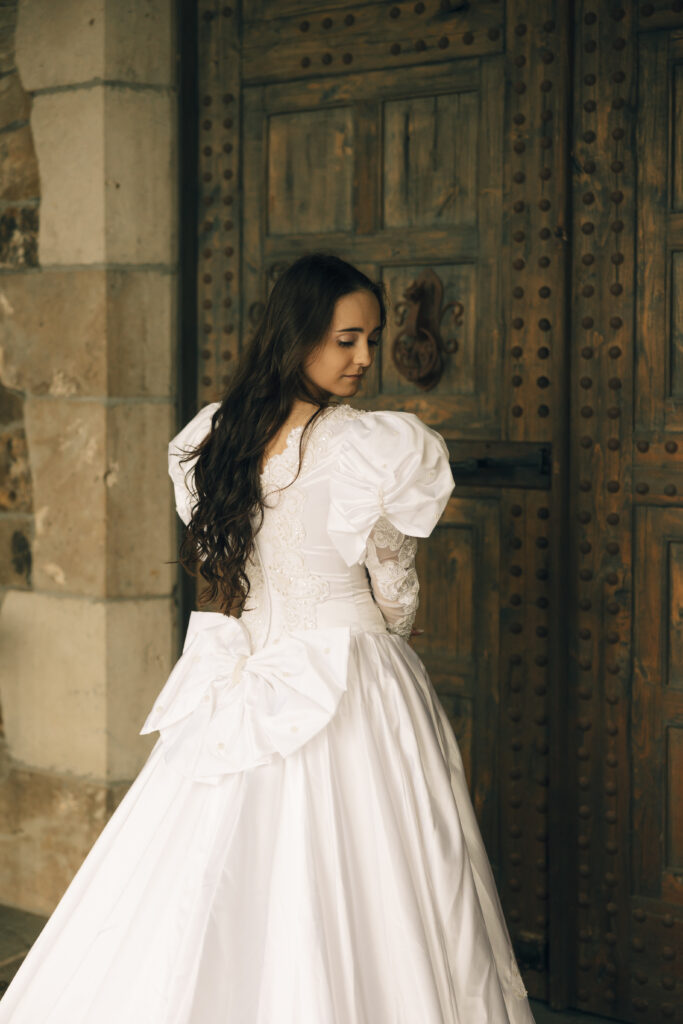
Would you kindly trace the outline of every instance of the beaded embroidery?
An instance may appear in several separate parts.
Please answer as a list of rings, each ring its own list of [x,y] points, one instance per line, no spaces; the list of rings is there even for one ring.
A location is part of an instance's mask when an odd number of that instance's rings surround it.
[[[290,430],[284,449],[267,459],[261,474],[261,484],[266,510],[261,530],[272,546],[274,557],[269,558],[268,577],[274,589],[283,600],[284,625],[287,630],[317,628],[316,606],[329,595],[329,581],[307,569],[301,550],[306,537],[302,517],[305,500],[304,494],[294,481],[299,467],[300,441],[303,425]],[[310,469],[326,451],[329,440],[343,422],[363,414],[346,406],[339,406],[323,412],[311,427],[301,460],[300,476]],[[258,606],[266,602],[265,581],[263,577],[254,586],[253,597]]]
[[[253,650],[257,650],[265,644],[268,626],[268,617],[269,604],[264,572],[256,545],[251,556],[247,561],[245,570],[250,584],[250,589],[245,610],[243,610],[241,617],[250,635]]]

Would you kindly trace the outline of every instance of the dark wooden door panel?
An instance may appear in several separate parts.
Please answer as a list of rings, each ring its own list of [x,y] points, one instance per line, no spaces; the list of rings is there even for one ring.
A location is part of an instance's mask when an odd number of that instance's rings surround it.
[[[575,878],[577,965],[570,998],[576,1005],[625,1020],[663,1021],[681,1018],[681,886],[677,855],[680,704],[675,684],[677,599],[676,588],[681,509],[660,507],[680,503],[682,463],[672,434],[683,427],[677,396],[676,310],[678,229],[676,169],[678,33],[670,30],[682,21],[674,5],[625,5],[621,14],[585,1],[576,10],[574,165],[574,222],[572,351],[571,478],[572,553],[575,606],[570,637],[570,725],[577,738],[573,753],[571,812],[576,834],[571,870]]]
[[[470,788],[481,825],[489,841],[492,860],[498,862],[498,853],[495,751],[499,749],[500,735],[498,712],[500,701],[497,690],[498,646],[497,616],[499,557],[497,542],[499,531],[498,501],[487,498],[465,502],[452,500],[439,527],[429,542],[420,545],[417,568],[421,581],[420,607],[415,625],[425,632],[414,644],[425,663],[436,689],[446,704],[449,698],[458,698],[453,705],[459,714],[451,721],[457,738],[463,740],[463,758]]]
[[[640,505],[635,508],[634,539],[635,565],[639,568],[634,588],[634,663],[631,723],[633,742],[633,818],[632,875],[634,896],[655,901],[652,911],[662,918],[683,905],[683,810],[681,787],[683,780],[683,518],[683,509]]]
[[[283,265],[304,251],[330,248],[385,282],[391,301],[387,336],[359,401],[364,407],[412,410],[447,436],[457,485],[439,529],[419,550],[424,637],[416,642],[458,738],[474,802],[528,990],[534,996],[626,1021],[681,1021],[683,829],[683,629],[680,610],[683,549],[681,432],[683,428],[683,10],[670,0],[620,5],[607,0],[484,0],[480,3],[261,0],[234,6],[202,0],[199,6],[199,402],[218,397]],[[416,345],[416,325],[428,326],[432,347]]]
[[[482,62],[469,60],[436,66],[426,78],[422,68],[346,75],[342,80],[309,79],[244,89],[244,338],[253,327],[250,310],[259,310],[279,264],[309,248],[327,248],[371,268],[387,284],[394,311],[390,338],[366,383],[364,401],[379,408],[414,408],[439,427],[466,436],[498,437],[502,431],[499,401],[502,317],[499,250],[502,243],[503,71],[499,57]],[[461,303],[457,324],[443,324],[453,349],[444,360],[444,371],[427,398],[398,372],[392,356],[392,341],[401,328],[400,311],[407,290],[426,266],[438,275],[443,291],[442,311]],[[366,181],[372,195],[382,197],[371,209],[361,200]]]

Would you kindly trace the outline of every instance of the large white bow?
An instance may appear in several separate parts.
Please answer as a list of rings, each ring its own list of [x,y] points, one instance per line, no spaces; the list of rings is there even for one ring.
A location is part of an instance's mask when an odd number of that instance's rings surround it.
[[[217,783],[221,776],[266,764],[278,755],[286,757],[316,735],[331,719],[346,688],[350,632],[348,627],[295,631],[253,653],[247,628],[236,618],[208,612],[192,612],[184,648],[141,731],[142,735],[158,729],[167,761],[192,780]]]

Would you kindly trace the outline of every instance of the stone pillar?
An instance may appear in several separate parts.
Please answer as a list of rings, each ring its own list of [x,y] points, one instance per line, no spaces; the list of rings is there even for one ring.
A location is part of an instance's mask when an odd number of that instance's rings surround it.
[[[31,100],[30,124],[40,183],[37,265],[4,272],[0,278],[0,384],[23,406],[27,456],[33,495],[34,533],[30,585],[7,587],[0,612],[0,694],[9,759],[0,792],[0,901],[49,913],[155,740],[137,733],[175,658],[176,538],[170,484],[166,475],[166,446],[174,431],[177,255],[176,176],[176,48],[173,0],[19,0],[15,58],[21,83]]]

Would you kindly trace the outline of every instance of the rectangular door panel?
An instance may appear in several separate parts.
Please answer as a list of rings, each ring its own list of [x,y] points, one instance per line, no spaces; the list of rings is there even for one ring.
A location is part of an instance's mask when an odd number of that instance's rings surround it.
[[[268,179],[267,188],[266,230],[269,235],[345,232],[352,227],[352,207],[354,130],[352,110],[348,107],[335,107],[327,110],[305,110],[288,113],[271,114],[267,122]]]
[[[476,226],[478,96],[476,91],[413,98],[408,97],[382,103],[383,125],[384,182],[383,199],[383,226],[390,228]]]
[[[417,568],[421,584],[420,605],[415,625],[425,633],[413,642],[445,707],[451,698],[457,698],[453,708],[466,715],[458,714],[451,722],[457,738],[461,729],[465,730],[467,760],[465,764],[475,809],[492,862],[499,863],[497,752],[499,748],[498,639],[497,623],[499,556],[499,503],[489,498],[458,500],[453,497],[441,522],[431,539],[419,543]]]

